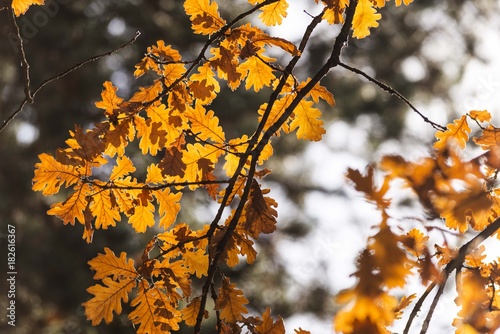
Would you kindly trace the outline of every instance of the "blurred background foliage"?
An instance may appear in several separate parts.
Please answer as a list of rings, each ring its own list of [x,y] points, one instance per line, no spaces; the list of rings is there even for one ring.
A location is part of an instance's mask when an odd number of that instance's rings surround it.
[[[31,191],[31,180],[38,154],[63,146],[69,130],[76,124],[87,126],[102,119],[102,114],[93,104],[99,99],[103,81],[110,80],[119,88],[119,95],[126,98],[148,78],[135,79],[131,73],[147,47],[160,39],[180,50],[187,59],[195,57],[205,39],[191,34],[189,18],[183,12],[182,1],[106,0],[48,0],[45,7],[35,6],[18,19],[31,72],[31,88],[36,87],[44,80],[94,55],[108,51],[128,41],[140,30],[141,35],[135,43],[110,56],[89,64],[43,88],[36,96],[35,103],[26,106],[22,112],[0,135],[0,217],[2,254],[5,249],[6,225],[16,226],[16,264],[18,274],[16,284],[16,333],[134,333],[124,311],[112,324],[93,328],[85,318],[81,304],[90,297],[84,289],[94,284],[87,262],[106,246],[118,253],[125,250],[131,257],[138,256],[155,230],[137,236],[125,223],[109,229],[96,231],[93,243],[88,245],[81,238],[82,228],[66,226],[46,212],[53,200]],[[351,40],[343,56],[343,60],[395,88],[410,100],[426,101],[439,97],[446,105],[450,98],[447,87],[460,80],[465,64],[472,58],[478,59],[476,50],[478,34],[473,28],[476,19],[492,20],[492,9],[489,1],[443,1],[417,0],[408,7],[395,8],[392,4],[383,9],[380,27],[364,40]],[[300,291],[288,291],[294,280],[276,254],[276,238],[286,238],[298,242],[315,227],[302,210],[304,193],[315,192],[345,196],[342,190],[310,182],[307,164],[298,162],[293,169],[286,165],[309,144],[295,140],[295,136],[281,136],[275,143],[276,152],[270,163],[273,172],[266,183],[291,201],[299,214],[293,218],[279,219],[278,233],[258,240],[259,257],[255,266],[242,265],[232,269],[231,274],[251,302],[250,309],[262,312],[266,306],[286,318],[296,314],[307,314],[329,318],[335,310],[321,272],[311,274],[315,278],[308,284],[300,284]],[[337,68],[321,83],[333,91],[338,105],[334,108],[322,108],[327,122],[343,121],[356,126],[363,123],[369,137],[369,153],[388,140],[400,140],[406,126],[407,106],[401,101],[345,70]],[[23,79],[5,11],[0,11],[0,120],[5,120],[23,101]],[[223,85],[223,91],[211,107],[218,115],[229,138],[244,132],[251,134],[257,120],[256,111],[269,92],[255,93],[239,89],[233,92]],[[314,73],[328,56],[338,27],[324,27],[314,34],[297,74],[306,77]],[[183,211],[177,219],[195,225],[211,221],[213,206],[202,196],[196,193],[183,198]],[[250,6],[245,1],[219,1],[223,17],[231,19]],[[6,293],[0,294],[0,309],[6,310]],[[1,316],[0,331],[7,334],[10,329]],[[303,1],[303,10],[310,10],[314,1]],[[443,45],[438,42],[444,35],[450,43]],[[445,108],[442,112],[447,115],[451,117],[453,110]]]

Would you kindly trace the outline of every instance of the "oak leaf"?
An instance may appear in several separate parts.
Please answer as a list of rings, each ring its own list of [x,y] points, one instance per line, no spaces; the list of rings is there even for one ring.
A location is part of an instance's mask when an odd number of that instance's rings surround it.
[[[218,6],[215,1],[207,0],[186,0],[184,4],[184,8],[187,15],[188,14],[192,23],[192,28],[195,33],[200,34],[209,35],[214,33],[221,29],[226,23],[224,19],[222,19],[218,11]]]
[[[279,1],[264,6],[259,9],[263,12],[259,16],[263,23],[268,26],[281,25],[283,20],[287,15],[288,4],[287,0],[279,0]],[[254,5],[263,2],[258,0],[249,0],[250,3]]]
[[[285,329],[284,325],[283,320],[280,316],[277,321],[273,321],[272,317],[271,316],[271,311],[269,307],[267,307],[265,312],[262,315],[262,324],[255,327],[256,332],[260,334],[283,334],[285,333]]]
[[[246,59],[243,63],[239,65],[238,69],[243,72],[243,76],[246,77],[245,89],[249,90],[252,86],[256,93],[265,86],[270,86],[271,82],[276,78],[273,72],[273,68],[270,66],[268,64],[276,60],[259,53],[259,56],[251,56]]]
[[[96,102],[95,106],[101,109],[105,110],[105,114],[108,118],[112,119],[115,114],[116,116],[119,111],[120,105],[123,101],[123,99],[117,96],[115,92],[119,89],[114,86],[111,82],[107,81],[103,84],[105,90],[101,93],[102,101]]]
[[[355,10],[354,16],[352,24],[353,32],[353,37],[361,39],[369,35],[370,33],[369,29],[371,28],[378,27],[379,23],[377,21],[381,18],[381,14],[377,13],[373,5],[372,1],[368,0],[359,0]]]
[[[162,190],[156,191],[153,193],[159,205],[158,209],[159,219],[159,226],[166,230],[174,223],[178,213],[180,210],[180,200],[182,196],[182,193],[173,193],[167,188]]]
[[[248,311],[244,305],[248,304],[248,300],[244,296],[242,291],[236,288],[236,284],[230,283],[229,278],[224,278],[222,285],[219,290],[219,294],[215,304],[215,309],[220,311],[220,315],[221,319],[228,323],[233,323],[237,321],[242,319],[242,315],[247,313]]]
[[[274,232],[276,225],[277,212],[273,207],[277,207],[277,203],[271,198],[263,195],[269,193],[269,189],[261,190],[260,186],[254,179],[251,189],[249,199],[245,206],[245,228],[253,238],[257,238],[262,233],[268,234]]]
[[[181,319],[181,315],[180,311],[176,309],[176,302],[171,301],[168,294],[165,294],[162,290],[155,287],[151,287],[148,281],[144,279],[139,283],[139,288],[136,296],[131,302],[131,306],[136,308],[128,315],[133,324],[138,325],[136,333],[141,334],[155,334],[168,333],[173,330],[178,330]]]
[[[25,13],[31,5],[43,5],[45,1],[43,0],[13,0],[12,3],[12,7],[16,16],[18,17],[21,15],[25,14]]]
[[[200,140],[204,141],[211,140],[216,143],[222,144],[225,140],[225,135],[223,131],[221,126],[219,126],[219,119],[214,114],[212,110],[207,111],[200,103],[196,103],[194,108],[188,106],[186,111],[184,113],[185,117],[190,121],[191,125],[190,129]]]
[[[197,298],[193,298],[185,308],[181,310],[182,314],[182,319],[185,323],[186,325],[191,326],[195,326],[197,319],[198,314],[201,306],[201,297],[195,297]],[[205,309],[204,313],[204,317],[207,318],[209,313]]]
[[[39,155],[40,162],[35,165],[35,169],[32,188],[35,191],[41,191],[46,196],[55,194],[59,192],[61,186],[68,187],[80,181],[82,176],[86,176],[84,167],[63,164],[56,160],[53,156],[43,153]]]
[[[88,288],[87,291],[95,296],[93,298],[83,304],[87,318],[87,319],[92,321],[92,325],[96,326],[104,319],[106,323],[110,323],[113,319],[113,312],[119,315],[122,311],[122,301],[127,304],[129,295],[136,284],[135,279],[131,278],[126,278],[116,281],[106,276],[102,281],[104,285],[97,284]]]
[[[459,119],[454,120],[454,122],[447,125],[447,129],[444,131],[438,131],[436,134],[437,141],[434,144],[434,148],[441,150],[447,147],[452,143],[457,144],[460,148],[464,148],[469,137],[471,130],[467,122],[467,117],[468,116],[464,115]]]
[[[50,209],[47,212],[47,214],[56,216],[62,220],[64,224],[68,224],[75,225],[75,219],[83,225],[85,224],[84,211],[88,204],[89,198],[86,197],[91,193],[91,188],[89,184],[78,184],[74,189],[76,190],[63,202],[59,202],[52,204]]]
[[[127,259],[127,255],[125,252],[121,252],[120,257],[116,257],[113,251],[107,247],[104,248],[104,254],[98,254],[98,256],[87,262],[95,273],[93,278],[97,280],[103,279],[106,277],[110,277],[116,281],[122,278],[134,278],[138,275],[135,269],[134,264],[134,260],[130,259]]]
[[[317,141],[321,140],[322,136],[326,131],[323,126],[324,122],[319,119],[321,116],[321,111],[318,109],[313,107],[313,101],[303,100],[302,99],[294,110],[295,117],[290,124],[290,131],[297,129],[297,139],[303,139],[308,140]]]

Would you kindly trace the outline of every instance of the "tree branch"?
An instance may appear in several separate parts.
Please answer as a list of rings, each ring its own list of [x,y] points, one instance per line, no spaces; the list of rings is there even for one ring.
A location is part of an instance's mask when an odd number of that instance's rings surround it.
[[[400,93],[393,88],[382,82],[372,77],[365,72],[361,70],[341,62],[340,61],[338,65],[348,70],[364,77],[371,82],[375,83],[377,86],[390,94],[396,96],[405,103],[415,112],[427,123],[431,125],[435,129],[441,131],[445,131],[446,127],[443,126],[432,121],[427,117],[420,112],[411,102]]]
[[[439,284],[437,282],[433,282],[426,290],[424,294],[419,298],[412,311],[402,334],[408,334],[413,320],[419,311],[424,301],[431,291],[437,285],[439,286],[438,290],[433,300],[423,324],[420,334],[426,334],[435,309],[446,284],[446,282],[453,271],[458,271],[462,266],[466,256],[468,254],[473,250],[483,241],[497,232],[500,228],[500,218],[498,218],[489,225],[482,231],[466,243],[460,247],[457,254],[454,259],[447,264],[442,273]]]
[[[103,57],[108,56],[122,49],[135,42],[140,35],[138,30],[135,35],[132,39],[116,48],[110,51],[92,57],[77,64],[54,76],[49,78],[44,81],[32,92],[31,96],[33,101],[36,94],[44,87],[50,83],[63,77],[74,71],[79,68],[91,62],[93,62]],[[0,127],[0,134],[7,126],[23,109],[26,103],[30,102],[26,96],[18,108],[6,119],[5,119]]]

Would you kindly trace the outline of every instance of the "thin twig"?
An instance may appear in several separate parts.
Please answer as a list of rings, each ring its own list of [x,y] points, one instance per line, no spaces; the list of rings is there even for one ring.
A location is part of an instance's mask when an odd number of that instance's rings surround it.
[[[410,101],[395,89],[380,81],[372,77],[365,72],[357,68],[348,65],[344,63],[340,62],[338,65],[348,70],[364,77],[368,80],[376,84],[380,88],[389,93],[397,97],[405,103],[415,112],[427,123],[431,125],[435,129],[441,131],[445,131],[446,127],[443,126],[432,121],[427,117],[420,112]]]
[[[103,57],[108,56],[122,49],[135,42],[140,35],[138,30],[135,35],[132,39],[116,48],[110,51],[92,57],[75,65],[56,75],[47,79],[40,84],[32,93],[32,99],[34,100],[35,95],[44,87],[50,83],[63,77],[74,71],[79,68],[91,62],[93,62]],[[0,127],[0,134],[7,126],[23,109],[26,103],[29,102],[27,96],[22,102],[18,108],[6,119]]]
[[[9,14],[10,25],[14,31],[16,37],[17,47],[17,52],[19,56],[20,63],[24,78],[24,89],[26,101],[33,104],[33,97],[30,90],[30,85],[29,64],[27,61],[24,49],[23,40],[20,34],[19,27],[18,27],[15,15],[11,5],[7,7]]]

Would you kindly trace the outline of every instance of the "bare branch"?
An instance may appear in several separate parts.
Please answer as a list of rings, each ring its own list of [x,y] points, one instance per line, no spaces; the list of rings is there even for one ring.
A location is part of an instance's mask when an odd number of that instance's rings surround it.
[[[135,42],[140,35],[138,30],[135,35],[132,39],[116,48],[110,51],[92,57],[77,64],[54,76],[49,78],[44,81],[33,91],[31,96],[33,101],[36,94],[44,87],[50,83],[63,77],[74,71],[79,68],[89,63],[110,55],[122,49]],[[23,109],[25,105],[29,100],[27,96],[21,103],[19,107],[6,119],[0,127],[0,134],[7,126]]]
[[[405,103],[415,112],[427,123],[431,125],[435,129],[441,131],[445,131],[446,127],[443,126],[432,121],[427,117],[420,112],[411,102],[400,93],[393,88],[382,82],[372,77],[365,72],[357,68],[353,67],[339,61],[339,66],[340,66],[348,70],[364,77],[370,81],[374,83],[380,88],[392,95],[396,96]]]

